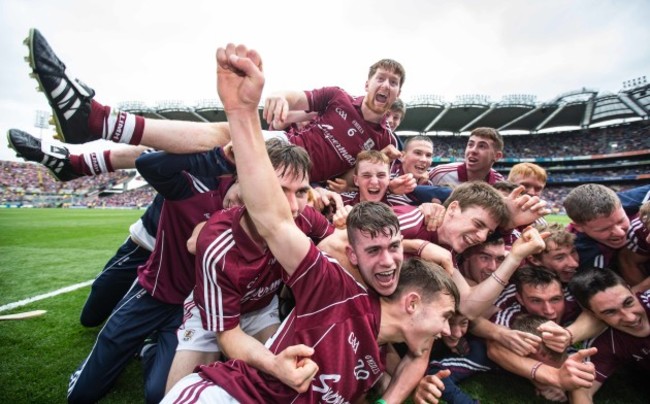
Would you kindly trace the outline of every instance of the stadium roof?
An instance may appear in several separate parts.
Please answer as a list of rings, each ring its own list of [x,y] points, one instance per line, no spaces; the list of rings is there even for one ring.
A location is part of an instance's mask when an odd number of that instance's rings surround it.
[[[487,96],[477,95],[458,96],[455,102],[445,102],[440,96],[428,95],[416,97],[407,104],[407,113],[399,128],[399,132],[415,132],[419,133],[438,132],[462,133],[483,126],[493,127],[503,131],[522,131],[532,133],[564,127],[576,127],[585,128],[611,121],[649,119],[650,113],[650,84],[644,84],[628,90],[621,90],[618,94],[597,92],[586,88],[561,94],[551,101],[540,103],[535,102],[535,96],[522,94],[505,95],[500,102],[492,102]],[[179,101],[161,101],[152,108],[141,102],[126,102],[119,105],[121,109],[151,118],[184,120],[202,122],[219,122],[227,120],[221,104],[218,100],[202,100],[192,107],[187,106]]]

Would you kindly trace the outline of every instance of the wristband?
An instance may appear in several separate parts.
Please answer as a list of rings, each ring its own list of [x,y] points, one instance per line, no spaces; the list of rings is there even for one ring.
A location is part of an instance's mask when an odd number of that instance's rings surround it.
[[[569,346],[572,346],[574,343],[574,336],[570,329],[566,328],[564,328],[568,333],[570,337],[569,344]]]
[[[374,403],[377,404],[387,404],[387,402],[383,399],[379,399]]]
[[[543,363],[540,361],[541,362],[537,362],[531,369],[531,374],[530,372],[531,380],[535,380],[536,373],[538,369]]]
[[[498,283],[502,286],[505,287],[507,286],[507,283],[503,280],[494,272],[492,272],[490,276]]]
[[[429,243],[429,241],[424,241],[419,247],[416,253],[417,256],[420,257],[423,250]]]

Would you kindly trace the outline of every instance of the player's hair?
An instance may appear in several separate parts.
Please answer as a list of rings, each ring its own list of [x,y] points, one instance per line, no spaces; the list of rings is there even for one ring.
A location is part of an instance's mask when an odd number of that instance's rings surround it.
[[[434,144],[431,138],[427,136],[423,135],[415,135],[417,136],[408,137],[404,144],[404,150],[406,151],[411,143],[417,141],[422,141],[430,144],[433,149],[434,145]]]
[[[485,241],[480,244],[475,245],[470,247],[463,252],[462,256],[466,258],[470,256],[475,253],[481,252],[485,247],[490,246],[498,246],[505,245],[505,241],[501,235],[495,234],[497,235],[492,235]]]
[[[555,222],[550,223],[546,222],[536,223],[532,226],[540,232],[548,232],[551,234],[545,239],[546,247],[541,253],[531,255],[540,261],[542,255],[549,252],[549,243],[550,241],[554,242],[556,247],[573,246],[576,236],[574,234],[567,230],[565,226],[559,223]]]
[[[646,201],[641,207],[639,211],[639,220],[647,227],[645,228],[650,228],[650,201]]]
[[[492,140],[496,151],[503,151],[504,147],[504,142],[502,137],[500,133],[496,129],[488,127],[480,127],[471,131],[470,136],[474,136],[485,139]]]
[[[541,338],[543,333],[538,330],[539,326],[549,321],[548,319],[537,315],[526,313],[522,313],[514,318],[511,327],[514,330],[522,331],[531,334],[535,335]],[[566,356],[566,352],[557,352],[550,349],[544,344],[540,344],[540,353],[552,361],[553,365],[562,363]]]
[[[451,277],[443,268],[436,264],[413,257],[405,261],[402,267],[395,292],[388,297],[388,300],[394,300],[399,298],[403,293],[414,290],[419,292],[424,302],[428,303],[437,298],[438,293],[450,295],[454,300],[454,308],[457,312],[460,301],[460,294],[456,285]]]
[[[400,80],[399,87],[401,88],[405,81],[405,70],[403,66],[398,62],[394,60],[390,59],[382,59],[370,66],[368,75],[368,79],[370,79],[374,76],[378,69],[382,68],[399,76]]]
[[[571,190],[564,200],[563,205],[569,218],[575,223],[582,224],[601,217],[606,217],[610,215],[621,206],[621,202],[615,192],[609,188],[603,185],[590,183],[581,185]]]
[[[509,218],[509,213],[503,197],[491,186],[485,182],[481,181],[470,181],[458,185],[452,192],[443,205],[447,208],[452,202],[457,201],[462,211],[470,207],[478,207],[487,210],[488,214],[502,226],[506,224]]]
[[[366,234],[373,238],[380,235],[392,237],[400,233],[399,222],[394,212],[385,204],[377,202],[372,202],[364,201],[355,205],[349,213],[346,221],[348,238],[351,245],[356,244],[356,230]]]
[[[367,161],[373,164],[382,164],[386,165],[387,170],[390,171],[390,160],[386,154],[380,151],[376,150],[365,150],[357,154],[357,159],[355,164],[354,173],[358,175],[358,167],[362,161]]]
[[[403,101],[399,98],[397,98],[393,103],[390,108],[391,113],[392,112],[398,112],[402,114],[402,118],[404,118],[406,114],[406,107]]]
[[[569,290],[576,300],[583,308],[591,310],[590,301],[594,295],[607,289],[619,285],[628,287],[624,279],[608,268],[599,268],[591,267],[582,269],[575,274],[568,285]]]
[[[308,180],[312,164],[311,160],[307,152],[304,148],[292,144],[277,138],[273,138],[266,141],[266,148],[272,165],[275,170],[281,169],[281,176],[291,175],[300,180],[307,178]]]
[[[559,276],[553,271],[545,267],[539,266],[525,266],[517,269],[513,277],[513,281],[515,285],[517,293],[521,294],[523,290],[523,286],[526,285],[540,286],[549,285],[554,282],[561,286],[561,282]]]
[[[511,169],[508,176],[508,181],[512,181],[515,176],[528,177],[533,177],[546,184],[547,180],[547,174],[545,169],[533,163],[525,162],[514,165]]]
[[[492,185],[496,190],[502,192],[506,194],[510,194],[512,191],[518,187],[518,185],[512,182],[503,180],[505,181],[499,181]]]

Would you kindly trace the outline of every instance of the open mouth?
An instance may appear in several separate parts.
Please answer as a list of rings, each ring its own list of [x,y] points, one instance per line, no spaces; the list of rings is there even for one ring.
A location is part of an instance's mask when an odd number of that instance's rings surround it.
[[[379,281],[380,284],[385,286],[389,286],[394,282],[395,278],[395,272],[396,272],[393,268],[393,270],[386,271],[375,274],[375,278]]]
[[[380,103],[386,103],[388,100],[388,96],[382,93],[377,93],[375,97],[375,100]]]

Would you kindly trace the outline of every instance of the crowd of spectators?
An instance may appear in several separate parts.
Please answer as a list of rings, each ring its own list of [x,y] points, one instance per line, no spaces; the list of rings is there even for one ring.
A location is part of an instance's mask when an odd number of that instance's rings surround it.
[[[0,161],[0,201],[2,205],[10,204],[39,206],[40,207],[59,206],[63,204],[72,204],[83,203],[91,195],[95,195],[129,181],[136,173],[123,170],[112,173],[89,177],[83,177],[67,182],[60,182],[54,179],[46,168],[38,164],[7,161]]]
[[[583,131],[504,136],[504,158],[526,158],[583,156],[588,155],[609,154],[628,151],[645,150],[650,149],[650,125],[645,122],[622,126],[591,129]],[[467,136],[437,136],[432,136],[436,157],[462,159],[467,141]]]
[[[0,161],[0,201],[1,205],[67,206],[144,208],[152,201],[155,191],[149,186],[122,192],[105,192],[119,185],[130,181],[137,173],[124,170],[113,173],[90,177],[83,177],[69,182],[59,182],[52,178],[48,170],[37,164],[5,161]],[[646,123],[635,123],[630,125],[571,132],[505,137],[505,156],[522,158],[578,156],[596,154],[609,154],[618,152],[650,149],[650,126]],[[553,180],[564,180],[582,176],[596,176],[605,177],[646,174],[650,173],[650,168],[646,163],[636,166],[617,169],[612,168],[592,170],[584,169],[571,171],[554,168],[548,171]],[[434,136],[435,156],[462,158],[467,140],[465,136]],[[550,180],[544,196],[556,212],[563,212],[561,202],[573,186],[554,186]],[[505,175],[508,170],[494,167]],[[608,183],[613,188],[621,188],[613,185]]]

